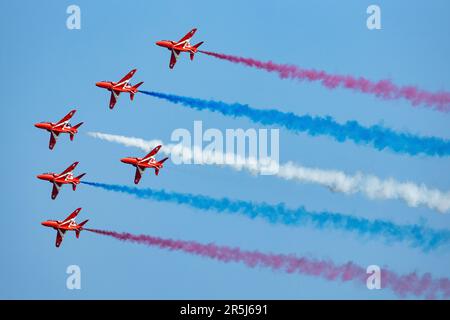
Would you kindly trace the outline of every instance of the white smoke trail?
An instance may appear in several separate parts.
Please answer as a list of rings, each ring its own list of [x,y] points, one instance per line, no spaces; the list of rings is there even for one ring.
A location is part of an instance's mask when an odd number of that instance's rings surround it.
[[[412,207],[423,205],[445,214],[450,208],[450,192],[443,192],[437,189],[430,189],[424,184],[417,185],[411,182],[399,182],[392,178],[383,180],[373,175],[366,175],[359,172],[353,175],[348,175],[341,171],[305,167],[289,162],[278,165],[277,163],[258,160],[253,158],[244,159],[240,157],[235,159],[233,155],[217,152],[201,152],[203,150],[187,148],[179,144],[164,144],[159,140],[153,140],[147,141],[139,138],[108,134],[97,132],[88,132],[90,136],[103,140],[118,143],[130,147],[136,147],[148,152],[157,145],[163,145],[160,151],[175,158],[194,161],[197,163],[229,166],[237,170],[246,170],[254,174],[259,174],[267,172],[266,170],[274,170],[275,175],[286,180],[291,180],[322,185],[333,191],[347,194],[362,193],[371,199],[397,199],[402,200]]]

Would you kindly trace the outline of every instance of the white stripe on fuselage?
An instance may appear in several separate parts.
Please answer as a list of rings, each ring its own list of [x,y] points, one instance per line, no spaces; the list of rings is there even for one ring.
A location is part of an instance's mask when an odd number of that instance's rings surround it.
[[[68,119],[67,121],[54,125],[55,128],[62,126],[64,128],[65,128],[69,121]]]
[[[75,219],[71,219],[69,220],[64,222],[59,225],[62,226],[66,226],[67,224],[67,227],[75,227],[76,225]]]
[[[154,157],[152,156],[144,158],[139,162],[149,163],[152,163],[156,161]]]
[[[63,178],[65,178],[65,180],[72,179],[73,179],[73,171],[69,171],[71,172],[68,172],[64,174],[62,174],[57,177],[58,179]]]
[[[123,81],[114,85],[113,88],[123,87],[123,88],[127,87],[128,84],[131,79],[129,79],[124,81]]]
[[[174,45],[176,47],[182,45],[183,45],[183,48],[185,48],[185,47],[190,45],[190,39],[191,38],[187,39],[181,42],[179,42]]]

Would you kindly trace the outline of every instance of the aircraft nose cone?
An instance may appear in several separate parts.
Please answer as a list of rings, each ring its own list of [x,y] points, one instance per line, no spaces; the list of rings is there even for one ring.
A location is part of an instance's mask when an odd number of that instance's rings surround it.
[[[50,178],[48,174],[40,174],[36,176],[38,177],[36,178],[43,180],[49,180]]]
[[[121,162],[126,164],[130,164],[134,165],[135,162],[133,158],[132,158],[126,157],[128,158],[123,158],[120,160]]]
[[[102,82],[96,82],[96,84],[94,84],[98,87],[103,88],[108,88],[108,83],[104,81],[100,81]]]
[[[48,227],[49,226],[49,222],[45,221],[40,223],[42,224],[41,225]]]

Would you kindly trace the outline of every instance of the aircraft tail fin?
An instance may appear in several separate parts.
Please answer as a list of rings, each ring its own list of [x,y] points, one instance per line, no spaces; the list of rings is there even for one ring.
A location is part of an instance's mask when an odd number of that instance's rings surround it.
[[[133,100],[134,98],[134,96],[138,89],[144,82],[140,82],[138,83],[132,87],[134,92],[130,92],[130,100]]]
[[[133,89],[137,89],[145,82],[141,82],[137,83],[137,84],[133,86]]]
[[[193,46],[193,50],[194,48],[193,52],[190,53],[190,60],[193,60],[194,58],[195,53],[196,53],[199,46],[203,44],[203,40],[202,42],[200,42]]]
[[[74,138],[74,134],[78,131],[76,130],[84,123],[82,122],[79,123],[71,128],[75,129],[73,133],[72,131],[70,134],[70,139],[72,142]]]
[[[88,219],[84,220],[83,222],[79,223],[79,225],[81,228],[82,230],[82,227],[90,220]]]
[[[163,159],[158,162],[158,164],[159,166],[155,168],[155,175],[159,176],[158,175],[161,167],[162,168],[163,167],[163,163],[169,158],[167,157]]]
[[[201,41],[203,42],[200,42],[194,45],[193,47],[196,49],[198,49],[198,47],[199,47],[205,42]]]
[[[76,129],[77,129],[85,122],[81,122],[76,125],[72,127]]]
[[[159,161],[158,163],[162,165],[169,157],[165,157],[165,158]]]
[[[80,227],[75,231],[76,233],[76,238],[80,238],[79,237],[81,230],[83,230],[83,226],[89,221],[88,219],[84,221],[77,225]]]
[[[80,175],[76,177],[76,179],[80,179],[87,174],[85,173],[81,174]]]
[[[80,180],[81,180],[81,178],[85,176],[86,173],[82,173],[84,174],[80,174],[79,176],[75,177],[75,179]],[[77,183],[73,183],[72,185],[73,191],[75,191],[77,186]]]

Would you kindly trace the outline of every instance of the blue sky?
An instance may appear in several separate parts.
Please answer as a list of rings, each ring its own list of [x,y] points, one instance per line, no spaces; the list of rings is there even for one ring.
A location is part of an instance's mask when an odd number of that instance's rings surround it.
[[[139,200],[83,185],[75,192],[65,187],[55,201],[50,200],[51,185],[35,178],[38,173],[62,170],[75,161],[80,161],[77,173],[88,172],[85,180],[132,185],[133,170],[118,161],[122,156],[141,156],[142,151],[100,141],[85,135],[89,130],[168,141],[173,130],[179,128],[193,129],[193,120],[202,120],[204,128],[261,128],[245,119],[232,119],[213,113],[195,111],[139,94],[133,103],[123,95],[113,111],[108,110],[108,93],[94,86],[97,81],[118,79],[133,68],[139,68],[133,82],[146,81],[141,88],[202,98],[247,103],[256,108],[274,108],[299,114],[330,115],[341,121],[355,119],[366,125],[377,124],[422,135],[432,135],[450,139],[448,115],[421,108],[412,108],[407,101],[382,101],[371,96],[344,90],[328,90],[319,85],[278,79],[275,75],[231,64],[198,54],[193,62],[183,55],[173,71],[168,70],[169,52],[156,46],[155,40],[178,39],[193,27],[199,28],[193,42],[205,41],[202,49],[326,70],[335,73],[361,75],[374,80],[389,78],[399,84],[413,84],[432,91],[450,88],[449,1],[376,1],[382,11],[382,31],[369,31],[366,27],[366,9],[373,1],[283,1],[276,2],[246,1],[167,1],[163,3],[146,1],[75,1],[81,9],[81,30],[67,30],[66,24],[68,1],[4,1],[0,2],[2,49],[0,57],[2,94],[1,158],[2,193],[0,298],[134,298],[138,299],[205,298],[246,298],[299,299],[303,298],[392,299],[398,298],[388,290],[370,291],[363,287],[298,275],[289,275],[264,269],[249,269],[239,264],[226,264],[185,254],[125,243],[86,232],[77,240],[73,234],[67,235],[60,249],[54,247],[55,232],[39,225],[42,220],[63,218],[78,207],[83,207],[79,221],[89,218],[89,227],[222,244],[279,253],[292,253],[343,262],[351,260],[363,266],[372,264],[385,265],[400,273],[416,271],[449,277],[450,257],[448,248],[426,254],[401,244],[386,245],[383,241],[362,239],[340,231],[327,231],[271,225],[242,217],[203,212],[171,204]],[[401,201],[371,201],[358,194],[350,196],[330,192],[320,186],[283,181],[269,176],[258,177],[224,168],[191,165],[175,166],[169,160],[159,177],[145,174],[140,186],[273,203],[285,202],[290,207],[304,206],[313,211],[329,210],[370,218],[382,218],[401,224],[423,222],[432,227],[450,228],[449,218],[425,207],[409,208]],[[280,130],[280,161],[292,160],[306,166],[343,170],[349,174],[359,171],[402,181],[408,180],[445,190],[450,190],[449,159],[402,155],[348,143],[338,143],[328,137],[312,137]],[[53,151],[48,150],[48,135],[32,126],[37,121],[56,121],[74,107],[78,110],[72,123],[85,122],[73,143],[63,135]],[[82,290],[66,289],[66,267],[72,264],[80,265],[82,275]]]

